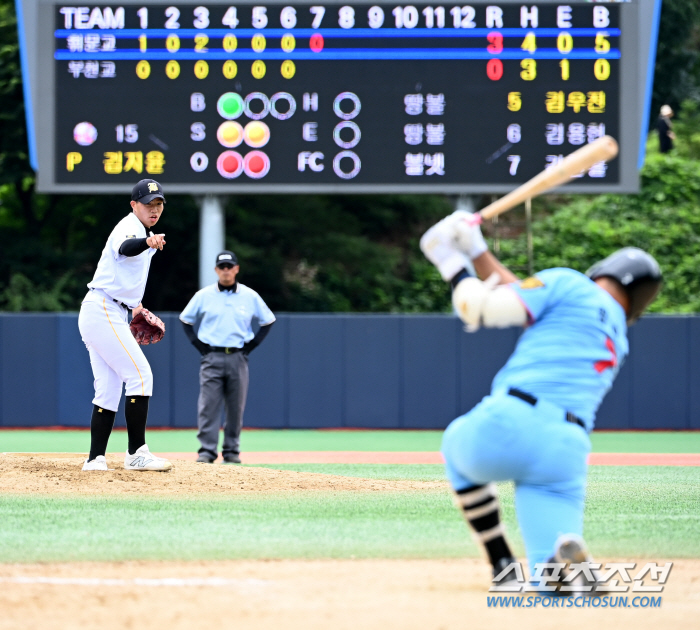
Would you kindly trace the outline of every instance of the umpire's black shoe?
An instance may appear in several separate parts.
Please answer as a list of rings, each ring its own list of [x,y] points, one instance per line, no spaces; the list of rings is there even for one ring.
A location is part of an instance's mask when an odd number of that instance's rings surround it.
[[[204,453],[199,455],[197,459],[197,463],[204,463],[213,464],[215,460],[216,459]]]
[[[226,464],[240,464],[241,462],[240,455],[236,453],[230,453],[232,454],[227,454],[223,456],[223,463]]]

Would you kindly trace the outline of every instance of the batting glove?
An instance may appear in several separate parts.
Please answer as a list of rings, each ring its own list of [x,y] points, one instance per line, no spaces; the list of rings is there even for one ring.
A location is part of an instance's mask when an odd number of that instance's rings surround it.
[[[500,281],[499,273],[493,273],[485,282],[474,277],[470,277],[463,280],[454,288],[452,296],[453,306],[457,314],[464,323],[466,332],[475,332],[481,327],[485,304],[491,293]]]
[[[436,266],[443,279],[448,282],[459,272],[465,268],[469,269],[471,264],[466,254],[458,249],[455,240],[455,232],[452,217],[447,217],[428,229],[420,241],[420,247],[426,258]]]
[[[453,228],[455,242],[458,248],[469,256],[473,261],[489,249],[480,230],[481,216],[462,210],[458,210],[448,217]]]

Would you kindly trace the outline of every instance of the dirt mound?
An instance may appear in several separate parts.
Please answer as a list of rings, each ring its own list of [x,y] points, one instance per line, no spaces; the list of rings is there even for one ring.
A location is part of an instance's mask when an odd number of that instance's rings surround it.
[[[412,491],[447,488],[446,482],[427,482],[400,480],[376,480],[315,473],[284,471],[271,468],[257,468],[235,465],[211,465],[182,461],[174,461],[172,471],[162,473],[123,470],[123,457],[108,455],[107,460],[110,472],[81,472],[84,457],[79,454],[34,454],[0,454],[0,494],[37,493],[51,494],[100,495],[134,494],[151,495],[258,493],[262,492],[277,493],[288,491],[314,491],[337,492],[349,491],[372,492]]]

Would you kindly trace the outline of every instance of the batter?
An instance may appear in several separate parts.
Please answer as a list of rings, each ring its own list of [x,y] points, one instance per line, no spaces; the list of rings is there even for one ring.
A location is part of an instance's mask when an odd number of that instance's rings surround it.
[[[121,220],[112,231],[100,258],[93,280],[86,286],[90,289],[82,303],[78,322],[82,339],[88,350],[94,377],[95,394],[91,422],[91,443],[89,455],[83,466],[82,471],[108,471],[105,455],[124,383],[126,387],[125,415],[128,435],[128,447],[124,461],[124,468],[130,470],[166,471],[172,468],[171,463],[150,453],[145,438],[149,401],[152,394],[153,378],[149,364],[129,328],[129,310],[135,315],[142,309],[142,300],[153,255],[165,245],[165,234],[154,234],[152,230],[163,212],[165,199],[161,185],[153,179],[143,179],[132,190],[131,202],[132,212]]]
[[[596,412],[628,353],[627,328],[656,297],[661,285],[661,274],[656,260],[638,248],[623,248],[592,267],[585,275],[570,269],[549,269],[521,282],[489,252],[477,222],[471,214],[460,210],[429,229],[421,240],[421,249],[453,287],[453,305],[470,332],[486,327],[526,326],[513,354],[493,380],[491,394],[465,415],[451,422],[444,435],[442,448],[448,477],[467,522],[484,546],[496,576],[506,577],[503,571],[515,561],[505,537],[494,481],[515,481],[516,511],[531,571],[538,562],[553,561],[567,564],[589,560],[582,534],[587,458],[590,448],[588,434],[593,428]],[[469,276],[472,265],[482,280]]]

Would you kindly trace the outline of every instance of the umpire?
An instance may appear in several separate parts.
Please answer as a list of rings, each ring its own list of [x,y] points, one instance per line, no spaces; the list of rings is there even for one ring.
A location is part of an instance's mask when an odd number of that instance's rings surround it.
[[[186,335],[202,355],[200,370],[200,391],[198,403],[198,438],[201,445],[197,462],[213,463],[218,455],[221,402],[227,405],[222,455],[224,463],[240,463],[240,435],[249,381],[248,354],[264,340],[276,318],[258,293],[236,280],[240,268],[235,253],[225,250],[217,255],[215,268],[219,281],[196,292],[180,316]],[[253,334],[252,319],[258,320],[259,332]]]

